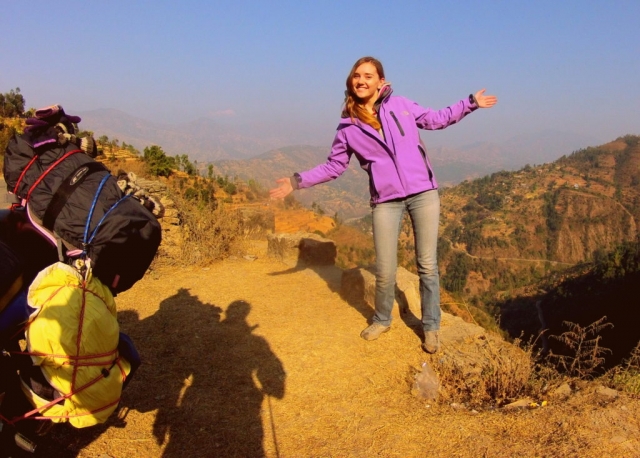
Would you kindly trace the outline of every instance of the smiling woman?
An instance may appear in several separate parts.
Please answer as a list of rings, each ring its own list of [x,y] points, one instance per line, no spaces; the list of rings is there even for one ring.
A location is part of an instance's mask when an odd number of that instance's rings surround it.
[[[283,198],[295,189],[306,188],[337,178],[347,169],[351,156],[355,154],[361,166],[369,174],[374,240],[376,255],[376,285],[375,312],[370,325],[360,334],[364,340],[374,340],[391,328],[391,314],[394,302],[397,261],[397,245],[401,221],[406,210],[409,214],[413,224],[420,288],[424,341],[421,347],[430,354],[439,350],[440,306],[439,277],[436,254],[440,203],[434,172],[417,129],[438,130],[454,124],[478,108],[490,108],[498,102],[496,96],[486,96],[483,89],[440,111],[422,107],[416,103],[403,97],[393,96],[390,84],[386,82],[382,63],[373,57],[363,57],[355,62],[347,78],[345,105],[329,157],[326,162],[310,170],[277,180],[279,186],[271,191],[272,198]]]
[[[368,57],[363,57],[355,63],[347,79],[347,97],[345,103],[345,110],[351,119],[357,118],[370,125],[380,132],[380,124],[376,117],[374,106],[380,90],[385,84],[384,71],[382,65],[378,60]]]

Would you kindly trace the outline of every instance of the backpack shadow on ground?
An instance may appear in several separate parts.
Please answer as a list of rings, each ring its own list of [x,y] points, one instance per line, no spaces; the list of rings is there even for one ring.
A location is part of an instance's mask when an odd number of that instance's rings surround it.
[[[132,338],[142,358],[142,364],[123,394],[121,407],[106,424],[85,430],[60,428],[52,439],[75,453],[65,455],[58,450],[55,456],[74,456],[110,427],[127,427],[127,440],[139,441],[138,446],[144,447],[144,441],[153,441],[165,447],[162,457],[205,456],[264,456],[263,439],[266,433],[269,442],[277,442],[274,428],[264,432],[261,411],[265,396],[280,399],[284,397],[286,376],[282,364],[263,337],[254,334],[255,326],[249,326],[246,320],[252,305],[244,301],[233,301],[224,312],[219,306],[202,302],[186,289],[180,289],[176,294],[162,301],[158,311],[153,315],[140,320],[136,311],[121,311],[118,316],[122,330]],[[153,439],[145,438],[148,430],[143,426],[138,432],[136,424],[128,421],[130,411],[149,412],[157,410],[153,427]]]

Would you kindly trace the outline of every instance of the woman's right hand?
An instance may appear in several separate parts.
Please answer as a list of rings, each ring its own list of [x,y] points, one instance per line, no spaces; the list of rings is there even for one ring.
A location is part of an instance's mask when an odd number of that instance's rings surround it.
[[[498,101],[497,97],[493,95],[484,95],[486,89],[483,89],[475,93],[474,97],[479,108],[490,108],[494,106]]]
[[[281,199],[285,197],[293,191],[293,187],[292,187],[290,178],[282,178],[275,181],[279,183],[278,187],[270,190],[270,197],[273,199]]]

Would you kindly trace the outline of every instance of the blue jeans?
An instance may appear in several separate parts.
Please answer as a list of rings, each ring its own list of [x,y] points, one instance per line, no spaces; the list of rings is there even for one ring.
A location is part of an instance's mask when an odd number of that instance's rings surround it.
[[[373,226],[373,233],[376,255],[376,289],[374,322],[387,326],[391,324],[391,314],[395,297],[398,238],[405,209],[409,214],[413,225],[418,275],[420,279],[420,288],[422,323],[424,331],[432,331],[439,330],[441,317],[440,302],[439,277],[437,262],[437,246],[440,204],[438,190],[431,190],[402,199],[376,204],[372,208]]]

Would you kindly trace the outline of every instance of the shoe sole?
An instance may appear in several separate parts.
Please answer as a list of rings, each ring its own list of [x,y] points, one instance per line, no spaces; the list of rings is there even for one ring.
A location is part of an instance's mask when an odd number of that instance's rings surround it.
[[[438,352],[439,351],[439,347],[434,348],[430,348],[428,347],[424,344],[421,345],[422,350],[429,354],[434,354]]]

